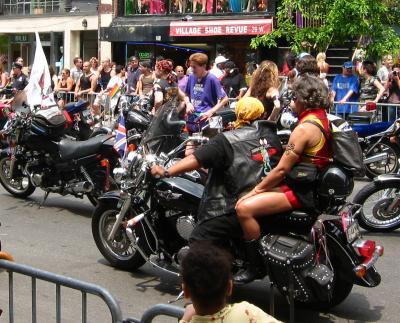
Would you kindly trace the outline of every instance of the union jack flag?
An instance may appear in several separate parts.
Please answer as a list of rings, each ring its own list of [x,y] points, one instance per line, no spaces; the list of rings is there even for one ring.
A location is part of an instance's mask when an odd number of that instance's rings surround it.
[[[118,127],[116,131],[116,142],[114,145],[114,149],[119,153],[121,157],[124,157],[127,147],[126,132],[124,116],[120,115],[118,123]]]

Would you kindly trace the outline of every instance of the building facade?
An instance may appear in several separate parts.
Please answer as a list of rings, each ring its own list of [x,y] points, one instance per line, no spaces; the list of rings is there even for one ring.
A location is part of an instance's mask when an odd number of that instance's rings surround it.
[[[73,57],[79,56],[88,59],[93,56],[98,56],[98,2],[83,1],[39,0],[0,0],[0,35],[6,36],[7,44],[6,43],[7,53],[0,53],[8,55],[8,68],[17,57],[22,57],[27,66],[33,63],[35,48],[35,31],[39,32],[43,48],[49,64],[56,68],[58,73],[62,67],[73,67]]]
[[[275,12],[275,1],[254,0],[115,0],[101,0],[101,4],[108,6],[101,9],[100,14],[101,19],[100,38],[102,43],[109,43],[108,52],[103,52],[119,63],[125,63],[128,57],[134,55],[142,59],[154,60],[157,56],[174,59],[175,64],[184,65],[188,57],[195,52],[205,52],[212,59],[221,54],[233,60],[242,68],[249,62],[277,56],[277,50],[269,50],[263,49],[253,50],[249,47],[251,39],[257,35],[264,34],[272,31]]]

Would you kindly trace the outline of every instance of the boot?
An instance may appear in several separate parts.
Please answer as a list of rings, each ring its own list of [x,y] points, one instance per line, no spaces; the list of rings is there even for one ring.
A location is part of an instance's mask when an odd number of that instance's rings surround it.
[[[263,263],[262,258],[258,250],[259,244],[259,240],[252,240],[250,241],[245,241],[245,249],[247,258],[247,262],[246,267],[240,270],[236,274],[233,279],[235,284],[246,284],[251,282],[256,279],[260,279],[264,277],[265,271]]]

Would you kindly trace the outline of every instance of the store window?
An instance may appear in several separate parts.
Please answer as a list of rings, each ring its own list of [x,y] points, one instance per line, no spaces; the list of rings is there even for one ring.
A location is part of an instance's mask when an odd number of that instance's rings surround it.
[[[267,0],[125,0],[125,15],[151,14],[205,14],[244,13],[253,13],[268,12],[269,9]]]

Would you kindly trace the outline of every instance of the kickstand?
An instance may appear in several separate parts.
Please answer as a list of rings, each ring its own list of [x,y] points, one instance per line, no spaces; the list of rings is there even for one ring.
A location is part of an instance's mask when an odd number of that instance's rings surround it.
[[[294,300],[294,275],[290,269],[289,274],[289,302],[290,314],[289,321],[290,323],[294,323],[294,305],[295,307]]]
[[[272,317],[273,316],[275,315],[274,310],[275,312],[275,296],[274,298],[275,290],[275,286],[273,281],[270,281],[270,290],[269,309],[269,313]],[[271,280],[271,277],[270,278]]]
[[[40,210],[46,201],[50,193],[49,191],[46,191],[44,195],[43,199],[39,205],[39,208]]]
[[[184,298],[184,293],[182,290],[177,297],[176,298],[176,299],[169,301],[168,300],[168,304],[171,304],[176,302],[179,301],[179,300]]]

